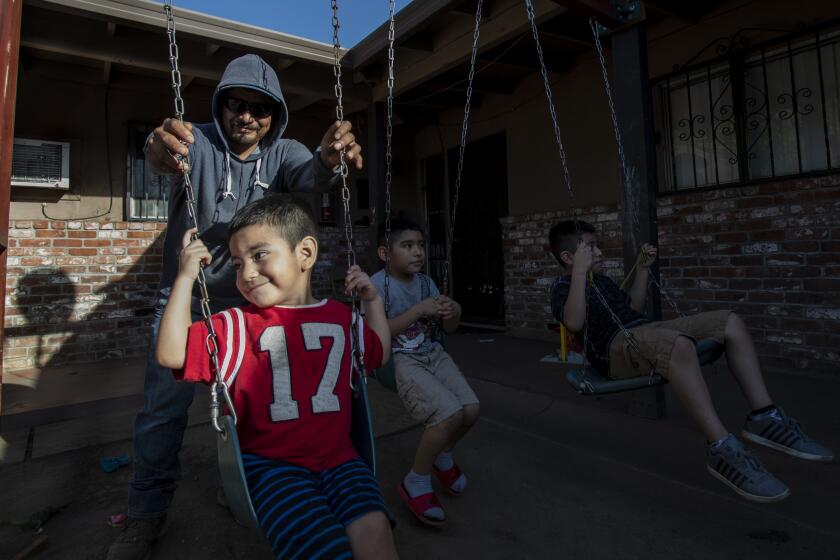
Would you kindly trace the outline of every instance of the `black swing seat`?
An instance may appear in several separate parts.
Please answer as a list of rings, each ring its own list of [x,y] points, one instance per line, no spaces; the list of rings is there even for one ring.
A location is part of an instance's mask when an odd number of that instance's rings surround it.
[[[602,375],[590,366],[569,370],[566,375],[567,380],[578,393],[584,395],[601,395],[640,389],[666,383],[665,379],[656,374],[626,379],[613,380]],[[696,342],[696,347],[699,361],[701,365],[706,365],[714,362],[723,354],[724,346],[713,339],[703,339]]]

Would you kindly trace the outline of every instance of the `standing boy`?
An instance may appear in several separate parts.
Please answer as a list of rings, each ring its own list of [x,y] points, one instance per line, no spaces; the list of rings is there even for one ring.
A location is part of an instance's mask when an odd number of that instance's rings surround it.
[[[433,280],[421,272],[425,264],[425,243],[422,229],[414,222],[403,218],[391,220],[390,245],[386,246],[384,226],[379,228],[378,257],[386,263],[386,268],[373,275],[372,281],[385,299],[391,334],[397,393],[413,419],[426,423],[411,469],[399,486],[399,494],[411,511],[421,522],[431,525],[441,525],[445,520],[445,513],[432,488],[431,473],[435,474],[447,492],[455,496],[464,492],[468,481],[452,457],[452,449],[478,420],[480,402],[455,363],[441,345],[437,331],[439,324],[445,333],[452,333],[457,329],[461,315],[461,306],[452,299],[440,294]],[[386,294],[386,272],[388,283]]]
[[[394,559],[396,554],[383,499],[371,469],[359,457],[350,439],[352,358],[351,309],[337,301],[313,299],[310,281],[318,253],[316,225],[305,208],[287,195],[273,195],[247,205],[231,221],[229,249],[238,289],[249,303],[211,316],[217,341],[219,372],[230,391],[239,422],[237,426],[249,492],[258,520],[277,558],[359,558]],[[192,322],[190,308],[191,292],[201,266],[211,265],[213,258],[202,240],[190,241],[191,229],[183,235],[180,265],[161,323],[155,357],[162,366],[172,369],[177,379],[210,384],[215,378],[208,352],[208,330],[204,321]],[[371,371],[388,359],[390,335],[382,301],[367,275],[354,265],[344,279],[347,292],[356,291],[366,307],[367,324],[363,331],[366,365]]]
[[[564,274],[552,289],[551,304],[555,317],[580,338],[586,327],[585,353],[589,361],[599,372],[612,378],[628,378],[648,375],[652,371],[669,380],[674,393],[698,425],[707,440],[707,471],[746,499],[761,502],[775,502],[789,496],[789,488],[769,472],[723,425],[713,405],[696,353],[695,340],[712,339],[724,345],[729,368],[742,390],[752,410],[741,431],[744,438],[803,459],[829,461],[833,459],[831,452],[803,433],[798,422],[776,406],[768,393],[749,332],[740,317],[727,310],[707,312],[668,321],[650,322],[641,315],[646,299],[649,269],[656,257],[656,248],[646,244],[630,292],[625,294],[610,278],[600,274],[602,257],[592,225],[582,221],[566,221],[556,225],[550,230],[549,239],[552,252],[564,269]],[[623,328],[628,331],[632,341],[624,337]],[[602,304],[595,289],[605,298]]]

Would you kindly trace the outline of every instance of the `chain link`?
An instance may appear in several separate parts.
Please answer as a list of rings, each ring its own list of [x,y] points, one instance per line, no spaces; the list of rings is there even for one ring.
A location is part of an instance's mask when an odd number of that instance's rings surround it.
[[[608,75],[603,46],[600,39],[599,26],[595,18],[591,17],[589,21],[599,61],[602,79],[609,106],[612,125],[617,147],[622,176],[623,187],[626,194],[625,199],[632,212],[631,216],[633,220],[634,232],[640,231],[638,209],[634,196],[631,173],[626,162],[626,157],[614,102],[614,99]],[[684,316],[676,303],[658,281],[655,274],[651,271],[649,275],[650,282],[655,285],[659,293],[680,317]]]
[[[203,267],[198,270],[197,283],[199,287],[202,318],[208,331],[206,346],[210,359],[215,378],[211,388],[211,421],[214,428],[219,434],[224,434],[224,429],[220,426],[218,421],[222,407],[222,399],[227,405],[235,425],[237,417],[227,386],[222,379],[218,361],[218,339],[211,319],[210,300]],[[164,6],[167,22],[167,32],[169,43],[169,59],[171,68],[172,86],[174,97],[175,114],[179,121],[184,123],[184,103],[181,94],[181,76],[179,68],[179,56],[171,0],[167,0]],[[198,229],[196,214],[196,200],[189,172],[191,168],[189,156],[182,156],[178,154],[174,156],[183,164],[182,173],[186,196],[188,214],[193,228]],[[197,239],[197,234],[193,234],[193,240]]]
[[[351,198],[347,180],[349,173],[349,168],[346,162],[346,146],[342,145],[340,152],[339,174],[341,179],[341,194],[343,207],[345,240],[347,245],[347,263],[348,269],[356,264],[356,257],[354,247],[353,223],[350,208]],[[335,113],[339,126],[344,120],[343,93],[342,85],[341,50],[339,35],[340,26],[338,0],[331,0],[333,35],[333,46],[334,62],[333,71],[336,81],[334,88],[336,100],[336,109]],[[359,341],[358,322],[362,316],[357,295],[355,291],[351,294],[352,319],[351,324],[351,351],[360,368],[358,373],[363,382],[366,381],[364,366],[364,355]],[[355,388],[352,374],[351,376],[351,388]]]
[[[469,127],[469,116],[471,105],[472,89],[476,68],[477,52],[480,28],[483,0],[478,0],[476,8],[475,21],[466,95],[459,147],[459,158],[457,164],[455,186],[452,204],[451,215],[447,240],[446,255],[447,261],[444,271],[442,284],[444,294],[449,294],[449,270],[451,266],[458,203],[462,182],[464,159]]]
[[[551,87],[542,49],[532,0],[524,0],[527,14],[536,48],[545,92],[553,127],[554,135],[561,161],[565,184],[568,190],[573,210],[577,207],[575,196],[571,183],[571,179],[565,149],[563,144]],[[623,324],[608,305],[604,296],[591,276],[588,283],[598,299],[608,312],[614,322],[620,329],[631,347],[638,351],[638,347],[632,334]],[[588,319],[584,327],[584,353],[587,345],[588,327]],[[579,219],[573,217],[579,237],[580,235]],[[587,294],[587,307],[589,298]]]
[[[393,104],[394,74],[395,54],[394,50],[395,32],[395,0],[389,0],[389,10],[388,55],[388,74],[387,83],[388,93],[386,107],[386,134],[385,173],[385,236],[386,258],[384,285],[385,307],[386,317],[390,310],[390,300],[389,296],[390,282],[390,244],[391,222],[391,194],[392,172],[392,145],[393,123]]]

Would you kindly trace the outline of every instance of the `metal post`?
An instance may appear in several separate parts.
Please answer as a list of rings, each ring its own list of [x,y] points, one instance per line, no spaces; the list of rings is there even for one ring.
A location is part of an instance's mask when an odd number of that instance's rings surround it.
[[[622,189],[622,199],[623,253],[625,270],[630,270],[637,256],[639,248],[645,242],[658,246],[657,207],[657,172],[653,125],[653,113],[648,66],[646,30],[644,22],[622,28],[611,35],[616,109],[634,196],[628,197],[625,189]],[[632,412],[643,416],[664,417],[666,412],[663,388],[659,386],[652,391],[645,391],[633,393],[630,407]],[[659,293],[653,286],[653,291],[648,298],[648,314],[656,319],[662,318]],[[650,273],[658,275],[658,265]],[[639,216],[635,225],[633,215]]]
[[[0,3],[0,34],[2,38],[0,46],[0,74],[3,78],[3,82],[0,86],[0,111],[2,111],[2,122],[0,122],[0,293],[6,294],[6,260],[7,256],[11,166],[13,150],[15,108],[17,84],[22,4],[23,0],[8,0]],[[2,374],[3,344],[5,337],[3,329],[0,339],[0,391],[2,391]],[[4,323],[5,306],[0,306],[0,329]]]

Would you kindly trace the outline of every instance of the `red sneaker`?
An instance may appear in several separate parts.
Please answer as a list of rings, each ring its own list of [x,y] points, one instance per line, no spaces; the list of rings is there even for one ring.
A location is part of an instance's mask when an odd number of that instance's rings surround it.
[[[434,492],[425,493],[412,498],[402,482],[398,486],[398,491],[400,496],[413,514],[419,521],[425,524],[436,527],[442,526],[446,520],[437,520],[426,516],[425,514],[429,509],[437,507],[443,509]]]
[[[453,465],[450,469],[442,470],[433,465],[433,472],[448,493],[454,496],[460,495],[463,492],[453,490],[452,486],[462,474],[462,472],[456,462]]]

